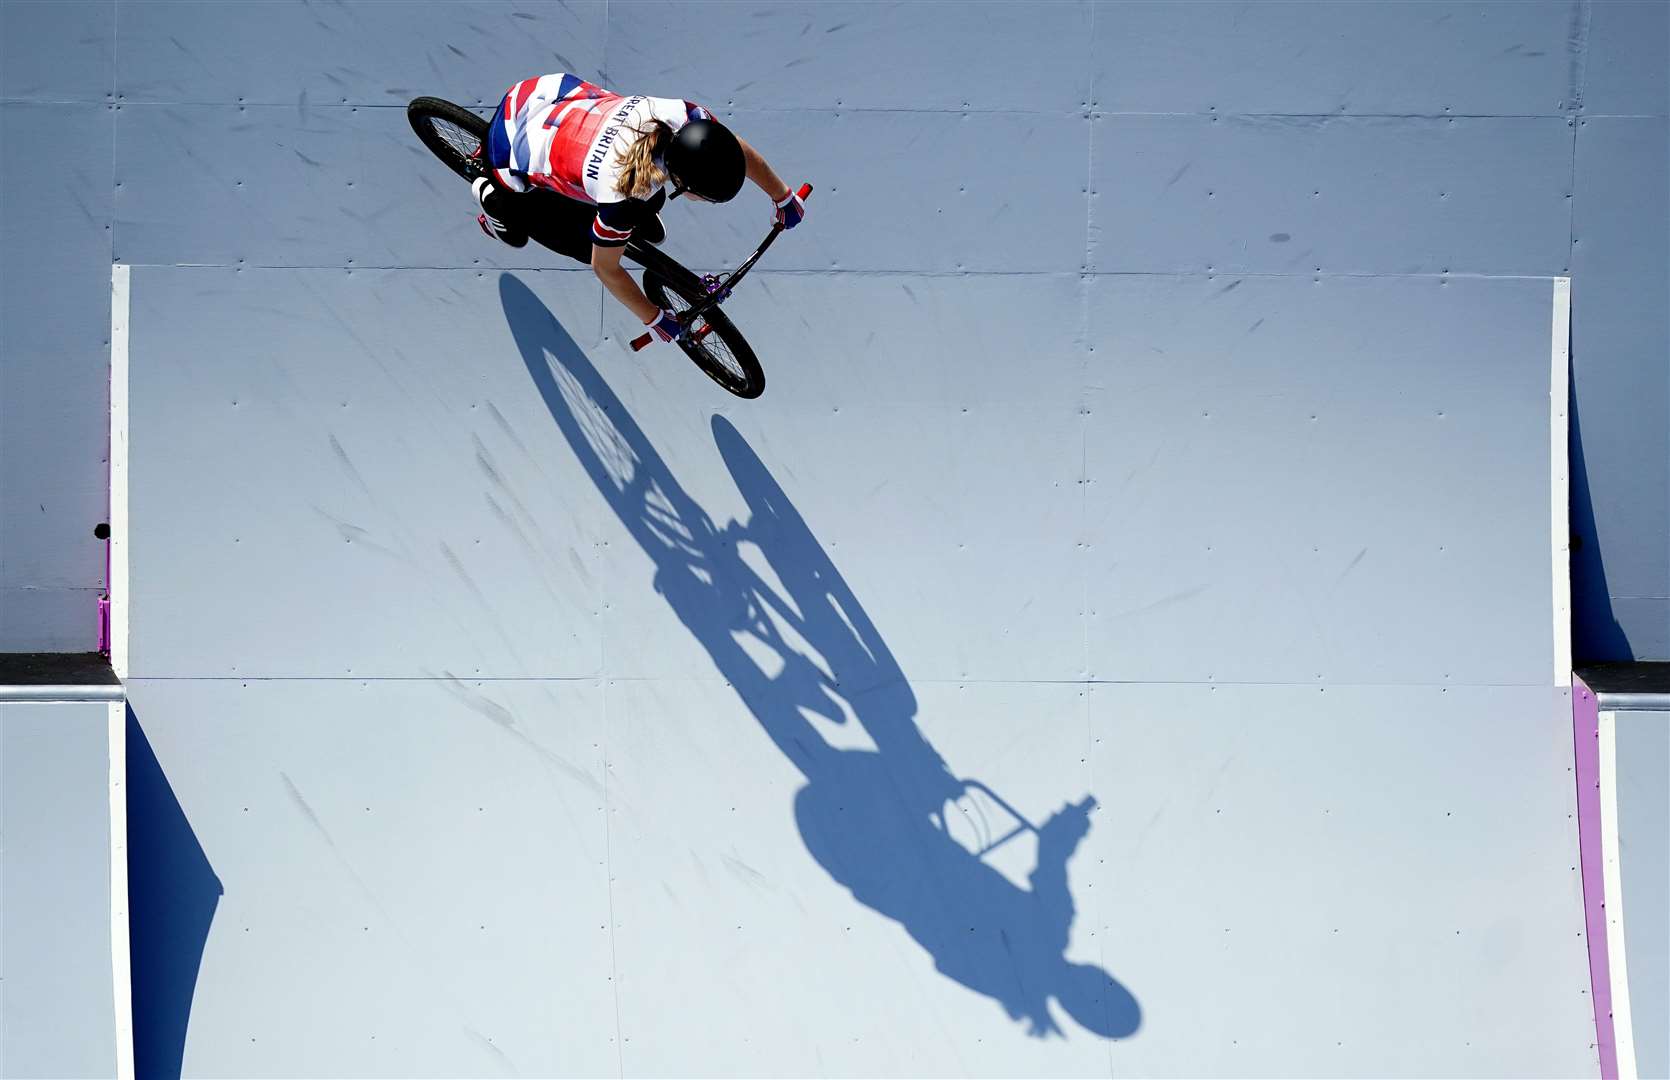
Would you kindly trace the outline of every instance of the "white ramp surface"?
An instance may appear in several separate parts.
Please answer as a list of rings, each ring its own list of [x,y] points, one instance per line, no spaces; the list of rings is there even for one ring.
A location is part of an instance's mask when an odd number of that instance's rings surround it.
[[[130,264],[127,674],[153,812],[135,847],[135,906],[166,920],[166,950],[135,941],[139,1071],[192,1076],[1588,1075],[1597,1070],[1579,883],[1563,616],[1549,585],[1566,555],[1554,479],[1566,435],[1549,331],[1569,233],[1570,142],[1564,4],[1494,8],[1432,58],[1424,31],[1378,9],[1339,47],[1340,15],[1254,14],[1333,58],[1282,94],[1251,60],[1204,91],[1189,78],[1144,79],[1130,35],[1227,49],[1229,7],[1081,4],[883,9],[853,5],[709,5],[677,50],[654,43],[691,11],[654,5],[261,5],[242,23],[222,8],[147,3],[133,11],[132,96],[117,112],[117,257]],[[489,107],[510,80],[555,68],[712,105],[792,180],[817,184],[806,224],[781,240],[727,308],[763,358],[769,388],[755,403],[728,399],[670,348],[627,351],[637,326],[583,269],[480,237],[465,189],[411,138],[401,106],[419,92]],[[753,190],[727,207],[670,207],[668,251],[704,268],[746,255],[770,220]],[[206,139],[226,152],[182,172],[179,157]],[[1481,60],[1519,41],[1525,65]]]

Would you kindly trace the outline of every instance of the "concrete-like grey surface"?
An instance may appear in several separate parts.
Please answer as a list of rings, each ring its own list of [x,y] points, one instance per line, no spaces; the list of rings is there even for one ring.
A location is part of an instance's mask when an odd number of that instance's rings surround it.
[[[188,1036],[174,1050],[186,1075],[532,1072],[1189,1074],[1583,1072],[1593,1065],[1572,813],[1568,694],[1550,687],[1546,473],[1549,281],[1272,279],[866,276],[819,279],[767,270],[734,306],[771,368],[769,407],[735,408],[675,357],[631,357],[583,273],[137,268],[133,275],[133,699],[206,870],[189,876],[216,910],[189,949],[197,972]],[[900,328],[884,346],[819,304]],[[1055,826],[972,855],[1011,828],[1016,814]],[[1268,604],[1241,581],[1293,582],[1285,604]],[[238,633],[201,632],[236,592]],[[1184,488],[1213,513],[1196,519],[1166,497]],[[1060,315],[1023,330],[1005,305]]]
[[[108,706],[103,703],[0,703],[0,1078],[90,1077],[115,1075],[117,1036],[112,945]]]
[[[1665,913],[1670,912],[1670,712],[1624,711],[1616,712],[1618,826],[1630,997],[1638,1072],[1643,1079],[1670,1076],[1670,920]]]
[[[77,117],[89,133],[69,155],[112,168],[88,216],[41,196],[79,242],[132,265],[131,759],[137,1051],[141,1075],[1592,1075],[1596,1072],[1573,802],[1569,693],[1556,687],[1550,560],[1549,277],[1572,273],[1579,421],[1580,655],[1640,655],[1667,609],[1649,543],[1670,488],[1609,477],[1664,438],[1644,411],[1663,355],[1638,304],[1581,307],[1611,276],[1646,291],[1660,270],[1630,238],[1667,217],[1651,160],[1660,9],[1572,2],[1515,4],[710,5],[351,3],[5,5],[4,111],[47,154]],[[515,78],[558,69],[710,104],[793,179],[816,183],[808,224],[780,242],[730,307],[766,363],[766,397],[729,400],[670,349],[627,352],[635,326],[584,271],[483,239],[466,192],[409,134],[402,106],[420,92],[488,107]],[[43,298],[13,284],[13,252],[51,244],[12,209],[33,160],[6,146],[6,378],[16,311],[100,310],[109,268]],[[669,251],[709,267],[750,251],[770,216],[755,191],[727,207],[671,207]],[[26,445],[92,475],[103,433],[74,420]],[[84,368],[20,368],[27,392],[97,400]],[[32,531],[50,561],[0,586],[99,580]],[[54,521],[98,521],[103,502],[84,495]],[[5,528],[30,525],[8,480]]]
[[[733,308],[771,363],[770,406],[735,415],[804,482],[807,511],[830,523],[844,565],[873,579],[909,582],[869,600],[898,635],[900,656],[917,677],[1149,681],[1553,684],[1547,476],[1548,282],[1414,279],[850,276],[828,280],[765,272]],[[693,675],[708,665],[681,633],[655,629],[656,596],[609,587],[638,557],[603,545],[592,505],[574,496],[580,475],[519,348],[553,314],[563,326],[541,348],[569,339],[598,358],[654,430],[678,419],[679,459],[712,454],[689,410],[730,407],[677,357],[625,353],[622,321],[587,274],[479,275],[471,271],[136,269],[133,274],[133,673],[149,677]],[[355,618],[313,620],[297,634],[298,596],[353,598]],[[204,618],[234,596],[237,633],[205,632]],[[900,328],[884,346],[866,345],[879,324]],[[608,638],[638,642],[631,655],[609,654]],[[821,317],[819,311],[868,312],[868,321]]]

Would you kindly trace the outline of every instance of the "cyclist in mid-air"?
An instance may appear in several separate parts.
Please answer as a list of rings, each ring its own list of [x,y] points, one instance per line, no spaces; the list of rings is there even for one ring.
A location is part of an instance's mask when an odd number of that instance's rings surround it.
[[[704,108],[684,100],[612,93],[571,74],[559,72],[521,81],[509,88],[496,111],[484,150],[492,176],[477,178],[471,186],[482,209],[478,220],[485,233],[518,248],[530,238],[590,266],[607,289],[663,341],[672,341],[681,330],[675,313],[655,306],[621,264],[622,249],[633,236],[656,245],[666,237],[659,215],[671,181],[673,198],[685,193],[702,202],[726,202],[736,195],[747,178],[774,200],[776,222],[791,229],[805,216],[805,204],[756,150],[717,121]]]

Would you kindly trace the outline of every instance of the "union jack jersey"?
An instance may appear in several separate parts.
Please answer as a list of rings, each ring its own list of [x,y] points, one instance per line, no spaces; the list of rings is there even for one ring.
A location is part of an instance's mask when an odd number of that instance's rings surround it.
[[[711,119],[708,110],[684,100],[612,93],[571,74],[558,72],[522,81],[510,87],[499,106],[489,132],[487,153],[496,180],[507,189],[520,192],[537,186],[599,207],[592,229],[594,243],[605,246],[623,246],[643,213],[644,201],[630,199],[616,189],[624,165],[623,154],[654,119],[662,121],[676,131],[692,119]]]

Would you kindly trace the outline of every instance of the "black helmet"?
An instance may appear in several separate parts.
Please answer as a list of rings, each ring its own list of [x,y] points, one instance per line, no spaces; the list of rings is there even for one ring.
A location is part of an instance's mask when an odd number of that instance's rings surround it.
[[[666,150],[664,160],[674,185],[673,198],[687,190],[711,202],[727,202],[741,190],[746,174],[744,155],[736,137],[718,121],[698,119],[689,121],[676,132]]]

